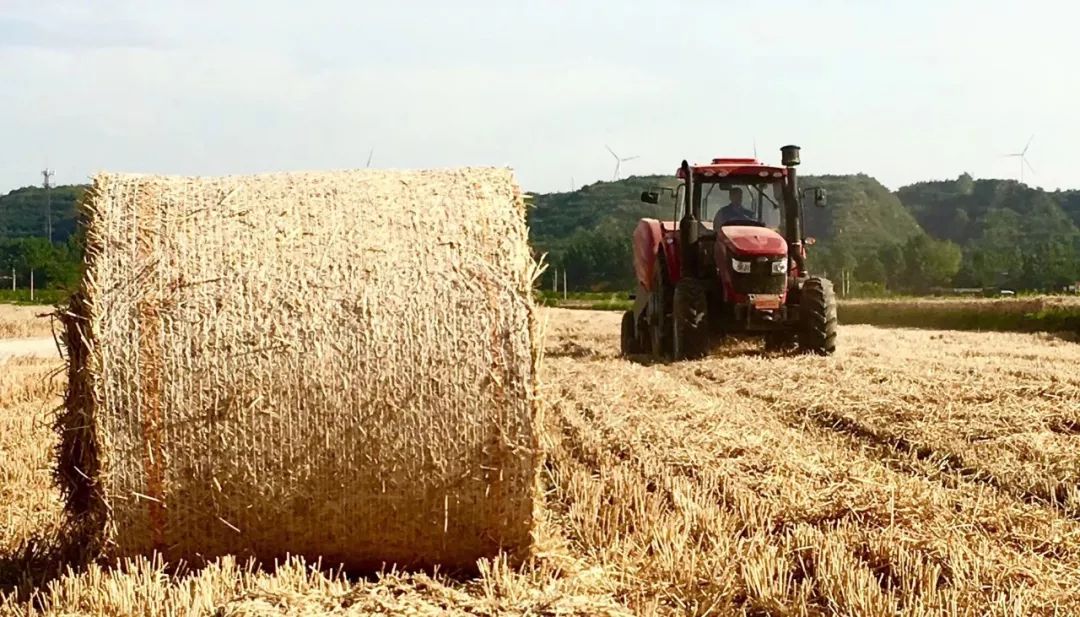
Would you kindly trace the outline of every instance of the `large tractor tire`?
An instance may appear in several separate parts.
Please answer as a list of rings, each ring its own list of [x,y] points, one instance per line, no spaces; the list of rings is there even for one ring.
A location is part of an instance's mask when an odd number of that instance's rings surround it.
[[[633,311],[627,311],[623,314],[621,326],[621,352],[624,358],[641,352],[638,341],[634,320],[634,315]]]
[[[701,358],[707,352],[709,335],[708,327],[706,290],[700,280],[690,278],[684,278],[678,282],[674,290],[673,305],[673,360]]]
[[[800,307],[801,312],[798,336],[798,346],[800,351],[820,355],[830,355],[836,350],[837,324],[837,308],[836,299],[832,283],[827,279],[812,277],[805,282],[801,290]]]

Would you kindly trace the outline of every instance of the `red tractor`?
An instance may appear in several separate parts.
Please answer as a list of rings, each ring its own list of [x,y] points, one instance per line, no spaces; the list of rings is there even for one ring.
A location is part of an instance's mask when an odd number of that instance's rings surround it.
[[[675,213],[671,221],[640,219],[633,235],[634,267],[638,282],[633,308],[623,315],[621,338],[623,355],[646,353],[678,360],[705,356],[713,342],[727,335],[763,336],[767,350],[796,349],[825,356],[835,351],[837,323],[836,299],[830,280],[810,274],[807,265],[802,203],[805,192],[812,191],[815,206],[824,207],[827,196],[823,188],[799,190],[795,167],[800,163],[798,146],[782,147],[782,166],[770,166],[752,158],[719,158],[701,166],[683,162],[676,175],[680,182],[673,192]],[[658,204],[661,188],[641,193],[644,203]]]

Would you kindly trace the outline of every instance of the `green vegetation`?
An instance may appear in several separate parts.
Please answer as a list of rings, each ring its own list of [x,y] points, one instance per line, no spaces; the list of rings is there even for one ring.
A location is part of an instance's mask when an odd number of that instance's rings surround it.
[[[623,311],[628,310],[634,305],[626,293],[588,292],[573,292],[566,294],[566,298],[561,292],[557,293],[550,291],[536,291],[536,301],[543,306],[578,309]]]
[[[863,174],[842,176],[834,175],[800,177],[800,187],[822,187],[828,190],[829,205],[824,208],[806,207],[806,235],[822,240],[822,245],[841,247],[854,254],[872,253],[883,245],[903,244],[913,237],[923,234],[919,224],[897,197],[876,180]]]
[[[0,240],[6,240],[24,238],[47,238],[47,202],[45,189],[35,187],[27,187],[12,191],[0,197]],[[87,187],[79,185],[53,187],[51,194],[51,203],[53,234],[53,241],[63,243],[77,232],[77,205]],[[5,263],[0,259],[0,268]]]
[[[27,238],[0,240],[0,276],[3,280],[0,284],[0,288],[10,287],[12,272],[19,288],[29,288],[31,273],[33,273],[35,287],[42,289],[47,288],[72,288],[78,284],[82,254],[81,244],[78,236],[71,236],[65,244],[51,244],[43,238]]]
[[[613,182],[597,182],[572,192],[534,195],[534,205],[528,213],[531,241],[537,254],[548,253],[548,262],[558,268],[560,281],[565,267],[569,286],[578,291],[631,290],[634,282],[630,238],[639,218],[671,219],[674,205],[671,198],[656,206],[639,201],[641,192],[657,186],[675,187],[675,177],[653,176],[639,176]],[[555,273],[553,269],[548,274],[549,279]]]
[[[1059,291],[1080,279],[1080,191],[1048,192],[1010,180],[975,180],[966,174],[953,181],[916,183],[892,193],[871,177],[860,175],[803,176],[802,187],[822,186],[829,191],[829,205],[823,209],[806,207],[807,235],[818,241],[809,251],[811,268],[837,281],[847,277],[849,296],[881,296],[899,293],[920,294],[955,287],[1022,290]],[[548,253],[549,273],[543,286],[549,287],[554,269],[565,270],[570,289],[577,291],[628,291],[634,289],[630,236],[638,219],[644,217],[671,219],[674,206],[670,197],[655,206],[638,201],[641,191],[658,186],[675,186],[673,176],[643,176],[612,182],[598,182],[569,193],[537,194],[528,218],[536,253]]]
[[[821,186],[829,190],[829,205],[822,209],[806,207],[807,233],[818,242],[809,249],[811,268],[838,282],[846,278],[848,297],[878,297],[900,294],[924,294],[954,287],[1054,292],[1080,281],[1080,190],[1048,192],[1009,180],[976,180],[965,174],[954,180],[916,183],[891,192],[868,175],[802,176],[803,187]],[[676,186],[674,176],[639,176],[613,182],[596,182],[571,192],[536,194],[527,216],[536,254],[548,253],[549,270],[540,283],[547,290],[557,269],[561,287],[564,274],[571,290],[582,292],[628,293],[635,288],[630,237],[639,218],[671,219],[674,209],[673,199],[665,194],[658,206],[640,202],[639,193],[650,188]],[[20,287],[27,287],[31,270],[38,288],[63,289],[76,285],[81,265],[81,240],[77,232],[77,203],[87,187],[63,185],[52,190],[54,245],[45,241],[45,191],[38,188],[21,188],[0,197],[0,289],[9,286],[12,267]]]
[[[14,290],[8,288],[0,290],[0,304],[39,305],[58,305],[66,301],[69,294],[66,290],[56,289],[43,289],[39,290],[35,289],[33,299],[30,298],[30,291],[27,287]]]
[[[81,274],[82,254],[82,235],[77,223],[77,204],[86,189],[81,186],[62,186],[52,189],[51,202],[53,217],[53,244],[47,240],[46,207],[46,194],[43,189],[35,188],[18,189],[0,197],[0,290],[0,302],[30,302],[29,293],[31,273],[34,279],[35,303],[54,303],[77,285]],[[16,290],[12,291],[12,275],[15,279]]]
[[[561,271],[565,268],[570,289],[585,291],[631,290],[634,286],[630,238],[637,221],[645,217],[672,220],[675,200],[664,193],[659,205],[644,204],[638,199],[642,191],[655,187],[675,187],[675,178],[668,176],[641,176],[613,182],[598,182],[573,192],[535,195],[529,218],[532,240],[537,253],[549,253],[548,262]],[[884,246],[899,245],[922,234],[920,226],[895,195],[875,180],[865,175],[847,176],[807,176],[802,179],[803,187],[820,186],[829,190],[830,206],[823,209],[807,208],[807,233],[819,241],[813,252],[818,269],[839,272],[856,264],[856,257]]]
[[[1018,289],[1058,290],[1080,279],[1080,191],[1064,191],[1048,192],[1013,181],[991,180],[975,180],[966,174],[953,181],[923,182],[901,188],[897,193],[929,235],[955,242],[963,248],[963,261],[953,283],[962,287],[982,287],[1001,286]]]

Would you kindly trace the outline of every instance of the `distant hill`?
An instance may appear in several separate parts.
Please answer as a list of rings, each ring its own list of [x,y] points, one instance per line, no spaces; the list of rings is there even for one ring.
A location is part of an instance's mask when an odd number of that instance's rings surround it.
[[[805,206],[807,234],[832,245],[842,243],[856,254],[888,244],[901,244],[924,232],[919,224],[898,197],[872,177],[863,174],[845,175],[802,176],[799,184],[804,187],[822,186],[828,190],[828,205],[824,208],[814,208],[810,199]]]
[[[1011,180],[988,179],[976,180],[966,173],[954,180],[922,182],[900,188],[896,194],[928,233],[936,237],[952,240],[963,245],[977,239],[980,235],[988,214],[997,210],[1009,210],[1023,217],[1048,217],[1062,220],[1067,226],[1080,227],[1080,191],[1061,191],[1049,192]]]
[[[1046,191],[1010,180],[976,180],[965,174],[954,180],[915,183],[892,192],[868,175],[801,176],[802,187],[822,186],[828,190],[828,206],[822,209],[806,204],[806,234],[819,240],[811,252],[811,266],[835,278],[841,273],[882,290],[920,291],[932,286],[998,287],[1053,291],[1080,280],[1080,191]],[[598,182],[567,193],[535,194],[529,216],[531,238],[537,253],[548,253],[548,263],[566,266],[573,289],[625,289],[633,286],[629,238],[636,221],[644,216],[671,218],[672,199],[663,199],[658,207],[639,202],[640,192],[654,186],[675,186],[676,180],[669,176],[640,176],[612,182]]]
[[[629,235],[640,218],[649,217],[670,219],[672,214],[671,201],[661,201],[660,206],[640,202],[640,195],[643,191],[660,186],[674,188],[677,184],[675,177],[661,176],[635,176],[630,178],[609,182],[602,181],[583,186],[575,191],[541,194],[534,194],[534,206],[529,212],[530,236],[535,245],[552,246],[582,230],[614,229]]]
[[[675,187],[677,180],[669,176],[636,176],[618,181],[593,183],[572,192],[536,194],[529,218],[531,240],[538,249],[557,253],[563,243],[581,230],[618,233],[628,238],[638,219],[645,217],[672,218],[673,202],[669,197],[656,206],[640,202],[640,192],[656,186]],[[837,176],[801,176],[800,183],[803,187],[822,186],[829,191],[828,207],[820,209],[807,206],[807,234],[826,241],[839,236],[856,249],[890,243],[902,243],[912,236],[921,233],[920,226],[896,196],[874,179],[865,175]]]
[[[956,279],[957,284],[968,286],[1000,285],[1019,288],[1056,290],[1080,279],[1080,191],[1046,191],[1011,180],[976,180],[966,173],[954,180],[916,183],[899,189],[898,196],[931,236],[952,241],[965,248],[964,264]]]
[[[47,236],[46,190],[38,187],[28,187],[14,190],[0,197],[0,240],[38,237],[43,238]],[[76,230],[76,206],[86,187],[78,184],[53,187],[51,197],[51,206],[53,217],[53,239],[57,242],[65,242]]]
[[[976,180],[965,173],[955,180],[919,182],[891,192],[869,175],[801,176],[802,187],[826,187],[830,202],[824,209],[806,205],[807,233],[819,241],[811,251],[811,267],[834,278],[842,273],[881,291],[886,289],[918,292],[930,286],[995,287],[1053,291],[1080,280],[1080,190],[1050,192],[1010,180]],[[675,187],[675,177],[653,175],[593,183],[570,192],[535,194],[527,214],[532,244],[537,254],[547,253],[549,263],[566,269],[571,288],[602,290],[632,288],[633,281],[629,239],[637,220],[643,217],[671,218],[674,200],[666,196],[658,206],[640,202],[640,192],[655,187]],[[46,233],[45,190],[29,186],[0,196],[0,268],[40,268],[32,264],[48,262],[35,242]],[[51,191],[55,243],[66,244],[76,230],[76,206],[86,186],[57,186]]]
[[[630,236],[638,220],[644,217],[671,219],[674,208],[674,199],[665,196],[657,206],[640,202],[640,192],[655,187],[674,187],[678,183],[673,176],[636,176],[617,181],[593,183],[571,192],[535,194],[529,214],[530,238],[537,254],[548,253],[548,263],[566,268],[571,288],[598,290],[631,289],[633,284]],[[821,242],[813,251],[820,269],[838,269],[837,264],[855,263],[849,254],[872,252],[885,245],[900,245],[923,233],[916,220],[895,195],[871,177],[864,175],[837,176],[802,176],[801,187],[825,187],[829,192],[828,207],[818,209],[809,204],[806,209],[807,233]],[[845,247],[843,251],[831,249],[839,243]]]

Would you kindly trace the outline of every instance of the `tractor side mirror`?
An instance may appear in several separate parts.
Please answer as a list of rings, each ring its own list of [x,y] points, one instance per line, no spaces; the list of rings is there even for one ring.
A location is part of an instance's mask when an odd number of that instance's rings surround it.
[[[658,204],[659,198],[659,193],[652,191],[643,191],[640,198],[642,202],[653,204]]]
[[[822,208],[827,205],[827,192],[825,188],[819,188],[814,188],[814,205],[817,207]]]

